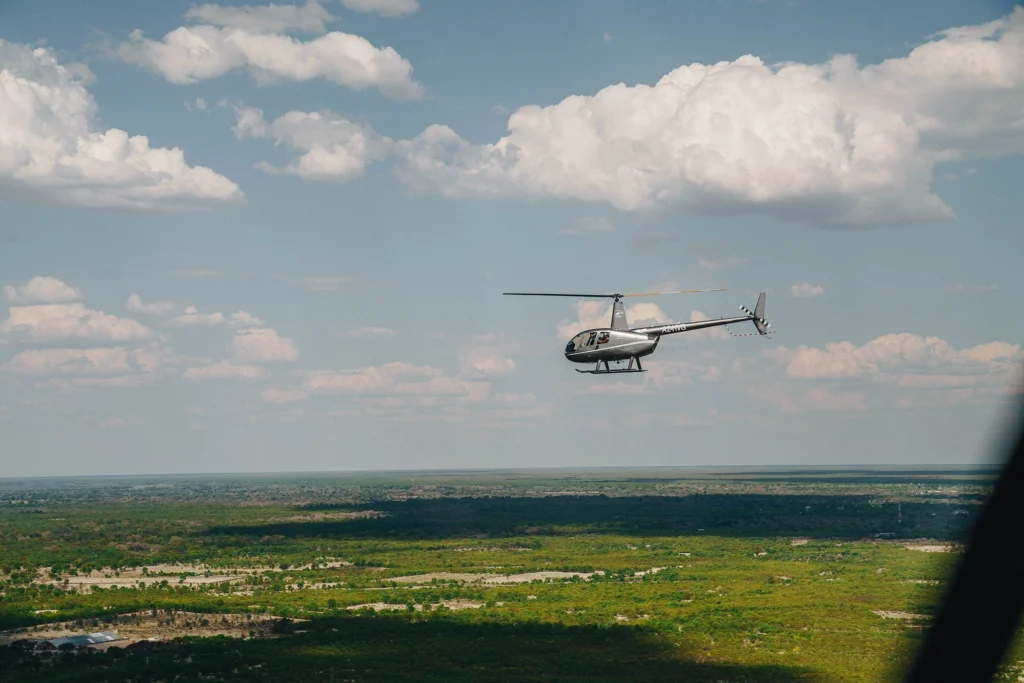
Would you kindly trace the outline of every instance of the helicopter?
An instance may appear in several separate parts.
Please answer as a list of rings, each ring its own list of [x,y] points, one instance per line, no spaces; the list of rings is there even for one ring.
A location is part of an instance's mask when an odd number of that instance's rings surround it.
[[[763,337],[770,334],[770,324],[764,320],[765,292],[761,292],[753,311],[741,305],[742,316],[633,328],[629,328],[622,298],[718,291],[725,291],[725,288],[622,294],[586,294],[507,292],[502,294],[508,296],[552,296],[582,298],[610,298],[614,300],[609,327],[588,330],[578,333],[567,344],[564,351],[566,359],[574,363],[595,363],[594,370],[576,370],[581,373],[598,374],[611,374],[635,372],[644,372],[640,358],[653,353],[663,335],[672,334],[749,321],[753,322],[758,334]],[[612,369],[608,363],[628,361],[628,367]]]

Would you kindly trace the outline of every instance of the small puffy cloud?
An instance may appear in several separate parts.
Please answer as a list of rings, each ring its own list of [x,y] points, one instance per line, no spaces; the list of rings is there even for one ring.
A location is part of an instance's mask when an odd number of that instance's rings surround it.
[[[330,32],[305,42],[281,33],[267,32],[267,27],[276,22],[279,28],[288,21],[298,21],[297,17],[269,17],[266,8],[220,8],[215,17],[222,23],[244,21],[261,27],[245,28],[231,25],[217,26],[206,24],[175,29],[158,41],[145,38],[140,30],[133,31],[127,41],[116,47],[116,54],[123,60],[152,70],[173,83],[183,85],[219,77],[238,69],[246,69],[259,85],[283,82],[304,82],[321,79],[357,90],[372,88],[393,99],[417,99],[422,96],[423,88],[411,79],[412,65],[391,47],[378,48],[360,36],[339,32]],[[317,22],[307,10],[302,20],[307,27]],[[203,10],[211,18],[215,11]]]
[[[518,344],[510,335],[489,334],[472,336],[467,340],[459,354],[460,377],[480,378],[506,375],[515,371],[515,363],[511,356],[512,350]]]
[[[194,22],[217,26],[243,29],[257,33],[282,33],[292,31],[320,34],[325,32],[325,23],[336,19],[315,0],[310,0],[303,5],[283,5],[273,4],[257,6],[229,6],[209,4],[191,7],[185,14],[186,19]]]
[[[164,316],[169,315],[176,310],[176,306],[173,302],[165,301],[156,301],[145,303],[138,294],[132,293],[127,300],[127,307],[129,311],[158,316]]]
[[[290,362],[297,360],[299,356],[299,352],[292,338],[282,337],[272,328],[251,328],[237,330],[230,346],[231,351],[238,361],[250,363],[267,363]]]
[[[185,308],[183,314],[169,319],[166,324],[173,326],[203,326],[207,327],[220,325],[224,323],[225,319],[223,314],[218,312],[203,314],[199,313],[195,307],[190,306]]]
[[[182,375],[185,380],[198,381],[224,379],[234,379],[261,380],[267,378],[267,371],[263,367],[248,365],[235,365],[225,360],[211,365],[188,368]]]
[[[208,168],[188,165],[180,148],[152,148],[145,136],[131,136],[121,129],[96,129],[97,105],[86,87],[88,80],[81,69],[61,64],[51,50],[12,43],[0,39],[0,160],[0,193],[13,197],[76,206],[133,209],[191,209],[243,199],[239,186]]]
[[[825,288],[819,285],[812,285],[808,283],[793,284],[789,289],[790,295],[795,298],[814,298],[824,294]]]
[[[348,331],[343,336],[354,338],[387,338],[395,336],[398,333],[389,328],[369,326]]]
[[[515,372],[515,361],[494,347],[481,346],[464,351],[459,356],[461,372],[465,375],[472,376],[499,376]]]
[[[73,302],[81,299],[81,292],[77,289],[66,284],[59,279],[47,276],[35,276],[24,285],[18,286],[9,285],[4,287],[5,296],[10,302],[18,304],[51,304]]]
[[[6,339],[23,343],[68,341],[89,342],[110,342],[121,343],[155,339],[157,335],[153,330],[132,319],[118,317],[101,311],[89,309],[80,303],[21,306],[12,306],[9,311],[9,317],[0,323],[0,341]]]
[[[612,223],[607,217],[601,216],[584,216],[573,219],[571,226],[560,231],[564,234],[579,237],[610,232],[614,230]]]
[[[259,168],[269,172],[285,171],[308,179],[346,181],[362,176],[368,163],[387,157],[392,145],[391,141],[377,134],[368,126],[356,123],[329,111],[307,113],[296,111],[289,112],[269,123],[265,121],[261,110],[244,106],[235,108],[237,122],[233,129],[238,138],[265,138],[273,140],[275,145],[283,145],[303,153],[298,159],[280,169],[264,163]]]
[[[376,13],[385,17],[398,17],[414,13],[419,9],[418,0],[341,0],[342,5],[351,10],[366,13]]]
[[[228,322],[231,326],[241,328],[262,327],[265,323],[263,320],[244,311],[237,311],[229,316]]]
[[[308,398],[308,392],[298,389],[284,389],[270,388],[263,391],[261,396],[265,402],[275,404],[284,404],[298,402]]]

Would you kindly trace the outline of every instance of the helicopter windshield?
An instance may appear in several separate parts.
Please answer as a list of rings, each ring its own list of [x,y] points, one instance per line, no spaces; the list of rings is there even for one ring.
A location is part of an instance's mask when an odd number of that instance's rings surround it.
[[[567,346],[566,351],[578,350],[585,346],[589,332],[582,332],[573,337]]]

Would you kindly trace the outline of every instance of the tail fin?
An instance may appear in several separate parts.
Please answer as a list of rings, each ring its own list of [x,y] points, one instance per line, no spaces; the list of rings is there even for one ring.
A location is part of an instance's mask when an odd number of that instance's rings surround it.
[[[771,324],[766,322],[764,317],[766,293],[761,291],[753,312],[743,306],[739,308],[748,314],[760,335],[767,335]]]

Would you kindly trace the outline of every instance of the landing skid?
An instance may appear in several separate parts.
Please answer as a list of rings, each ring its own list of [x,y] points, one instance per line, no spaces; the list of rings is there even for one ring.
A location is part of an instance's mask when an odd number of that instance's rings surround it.
[[[597,361],[596,365],[594,370],[582,370],[576,369],[576,372],[588,374],[619,374],[626,373],[645,372],[642,367],[638,357],[630,358],[627,368],[615,369],[610,369],[608,361]],[[601,369],[602,363],[604,366],[604,370]],[[634,369],[634,361],[636,365],[636,369]]]
[[[576,369],[576,372],[588,374],[611,374],[634,373],[646,372],[646,370],[640,369],[617,369],[595,370],[584,370]]]

